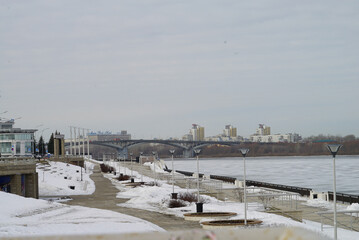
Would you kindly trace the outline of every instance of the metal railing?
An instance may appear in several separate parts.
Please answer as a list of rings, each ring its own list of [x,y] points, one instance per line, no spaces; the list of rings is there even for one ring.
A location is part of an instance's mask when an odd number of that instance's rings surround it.
[[[251,185],[261,187],[271,188],[281,190],[292,192],[295,192],[300,194],[303,196],[308,196],[310,195],[310,191],[312,191],[312,189],[308,188],[304,188],[292,186],[283,185],[279,184],[275,184],[263,182],[248,180],[246,181],[247,185]]]
[[[355,203],[359,203],[359,196],[357,195],[348,194],[340,193],[337,192],[336,195],[336,200],[341,202],[344,203],[351,203],[349,204]],[[328,194],[329,200],[333,201],[333,192],[329,191],[328,190]]]

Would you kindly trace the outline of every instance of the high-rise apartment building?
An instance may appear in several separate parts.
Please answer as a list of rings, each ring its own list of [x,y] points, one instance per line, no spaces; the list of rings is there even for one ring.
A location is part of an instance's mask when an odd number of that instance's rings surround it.
[[[231,125],[226,125],[224,131],[224,135],[225,137],[229,137],[233,138],[237,137],[237,128],[235,128]]]
[[[263,124],[259,124],[259,128],[256,131],[256,135],[260,135],[261,136],[266,135],[270,135],[271,133],[270,127],[267,126]]]
[[[190,133],[192,136],[193,141],[203,141],[204,139],[205,134],[204,131],[204,127],[202,127],[197,124],[192,124],[192,128],[190,129]]]

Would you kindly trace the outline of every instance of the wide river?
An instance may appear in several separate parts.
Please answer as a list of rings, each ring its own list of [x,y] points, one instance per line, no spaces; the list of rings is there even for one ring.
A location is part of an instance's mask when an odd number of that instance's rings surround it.
[[[317,191],[333,191],[333,161],[332,156],[286,157],[246,157],[246,175],[248,180],[260,181],[300,187],[312,188]],[[343,156],[337,155],[336,160],[336,174],[337,192],[359,195],[359,156]],[[227,176],[243,179],[243,158],[199,158],[200,173]],[[174,169],[195,172],[196,170],[196,159],[174,159]],[[171,159],[165,159],[167,167],[171,169]]]

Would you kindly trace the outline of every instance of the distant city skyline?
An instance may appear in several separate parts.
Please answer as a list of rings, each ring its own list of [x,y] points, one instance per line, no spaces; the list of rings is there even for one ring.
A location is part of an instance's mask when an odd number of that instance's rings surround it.
[[[286,1],[282,0],[264,1],[204,1],[176,2],[160,0],[136,1],[129,0],[121,1],[109,0],[101,3],[85,1],[47,1],[43,0],[25,1],[0,0],[0,118],[16,118],[15,127],[30,129],[40,126],[37,136],[42,132],[46,140],[55,129],[69,137],[69,126],[76,126],[97,131],[118,132],[125,129],[135,138],[158,138],[181,137],[189,131],[191,124],[196,123],[205,127],[205,136],[213,136],[222,132],[225,125],[230,124],[237,128],[237,135],[248,137],[254,133],[260,123],[270,126],[273,133],[297,133],[305,137],[313,135],[359,135],[359,112],[355,110],[359,100],[357,92],[359,88],[359,35],[357,24],[359,20],[359,1]]]

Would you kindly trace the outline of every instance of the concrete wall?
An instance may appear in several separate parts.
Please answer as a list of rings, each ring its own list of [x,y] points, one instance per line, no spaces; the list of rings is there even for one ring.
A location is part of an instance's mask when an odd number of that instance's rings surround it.
[[[36,165],[35,161],[31,160],[7,160],[0,162],[0,176],[10,176],[11,179],[9,184],[11,193],[26,197],[39,198],[38,181],[38,175],[36,171]]]
[[[78,166],[84,167],[84,158],[82,157],[74,157],[66,156],[64,157],[52,157],[48,160],[53,161],[62,162],[67,163]]]

